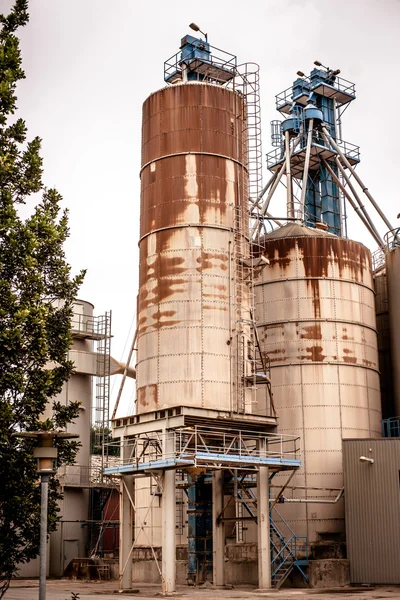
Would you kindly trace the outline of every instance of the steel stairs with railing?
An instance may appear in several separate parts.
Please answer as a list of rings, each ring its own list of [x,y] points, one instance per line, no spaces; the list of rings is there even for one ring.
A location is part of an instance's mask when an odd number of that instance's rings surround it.
[[[293,531],[285,520],[275,507],[274,507],[270,514],[270,529],[271,551],[271,579],[275,588],[280,588],[284,582],[294,570],[298,570],[306,582],[310,581],[302,568],[309,565],[308,540],[306,536],[296,536]],[[284,526],[287,533],[286,538],[278,527],[272,513],[275,513],[279,520]]]
[[[274,587],[278,589],[282,586],[284,582],[294,570],[298,570],[305,581],[309,582],[308,578],[303,569],[309,564],[308,540],[307,536],[296,536],[292,529],[276,508],[275,506],[270,513],[270,535],[271,557],[271,580]],[[256,520],[256,515],[257,501],[256,496],[251,488],[243,487],[237,492],[243,506],[250,516]],[[279,520],[285,528],[285,536],[276,524],[276,520]]]

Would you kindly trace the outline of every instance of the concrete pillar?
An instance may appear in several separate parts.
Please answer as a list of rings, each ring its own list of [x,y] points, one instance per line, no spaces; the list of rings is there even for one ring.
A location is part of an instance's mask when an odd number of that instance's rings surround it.
[[[127,590],[132,588],[132,557],[130,553],[133,541],[133,531],[132,506],[130,498],[133,498],[133,475],[123,475],[120,480],[120,521],[119,568],[120,590]]]
[[[216,522],[224,507],[224,503],[223,484],[224,474],[223,470],[217,470],[212,472],[212,510],[213,544],[213,584],[216,586],[222,586],[225,584],[224,575],[225,531],[224,522]]]
[[[163,594],[169,594],[175,592],[176,584],[176,545],[175,541],[176,531],[176,512],[175,469],[170,469],[163,472],[162,511],[162,590]],[[164,458],[172,458],[174,451],[174,441],[173,432],[166,431],[164,438]]]
[[[257,475],[257,519],[258,541],[258,585],[259,589],[269,589],[271,586],[271,573],[270,534],[269,511],[269,471],[268,467],[260,466]],[[262,456],[266,449],[265,440],[260,440],[259,445],[260,455]]]

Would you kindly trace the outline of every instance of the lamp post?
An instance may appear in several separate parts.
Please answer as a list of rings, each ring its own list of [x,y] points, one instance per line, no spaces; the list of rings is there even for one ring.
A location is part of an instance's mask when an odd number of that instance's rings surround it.
[[[51,475],[55,473],[57,469],[56,461],[58,451],[54,444],[55,439],[70,439],[80,437],[76,434],[56,431],[35,431],[33,432],[23,432],[14,434],[16,437],[29,438],[35,439],[37,444],[33,453],[34,458],[37,458],[37,471],[41,479],[41,506],[40,529],[40,547],[39,594],[39,600],[45,600],[46,596],[47,544],[48,495],[49,480]]]

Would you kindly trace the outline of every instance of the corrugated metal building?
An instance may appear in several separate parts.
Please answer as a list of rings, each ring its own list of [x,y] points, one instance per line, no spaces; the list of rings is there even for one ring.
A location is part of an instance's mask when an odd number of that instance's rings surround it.
[[[347,547],[352,583],[381,584],[400,584],[400,438],[383,438],[381,439],[353,439],[343,440],[346,527]]]

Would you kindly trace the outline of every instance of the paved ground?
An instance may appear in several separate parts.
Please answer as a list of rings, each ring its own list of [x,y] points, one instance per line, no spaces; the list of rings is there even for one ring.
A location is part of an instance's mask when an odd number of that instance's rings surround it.
[[[385,587],[339,588],[326,590],[308,589],[284,589],[279,591],[263,592],[257,592],[251,587],[236,587],[230,590],[224,589],[215,590],[212,586],[193,588],[179,585],[176,598],[186,598],[192,600],[217,600],[271,598],[277,600],[301,600],[309,598],[313,600],[359,600],[400,599],[400,587]],[[93,600],[97,598],[105,600],[115,600],[118,595],[118,582],[95,582],[63,580],[50,580],[47,584],[47,600],[73,600],[73,593],[79,594],[77,600]],[[38,582],[34,580],[18,580],[12,582],[10,588],[4,596],[5,600],[38,600]],[[122,595],[121,598],[139,598],[143,600],[149,600],[160,596],[160,587],[147,584],[139,584],[133,594]]]

